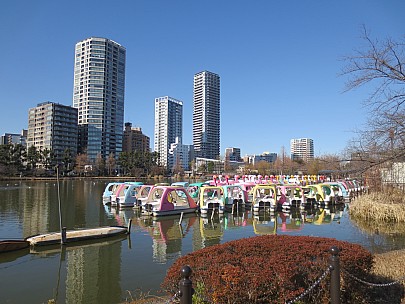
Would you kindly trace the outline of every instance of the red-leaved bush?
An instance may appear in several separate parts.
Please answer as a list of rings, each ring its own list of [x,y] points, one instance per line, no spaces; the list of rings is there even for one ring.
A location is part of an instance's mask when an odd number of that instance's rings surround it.
[[[265,235],[228,242],[224,244],[208,247],[179,258],[170,268],[161,287],[172,295],[179,291],[180,271],[183,265],[189,265],[192,270],[191,278],[194,287],[200,285],[198,298],[209,303],[284,303],[298,296],[316,281],[325,271],[330,263],[331,254],[330,249],[334,246],[340,250],[339,256],[341,268],[360,278],[367,278],[372,267],[373,261],[372,255],[365,249],[359,245],[328,238],[302,236],[272,235]],[[341,279],[342,303],[370,303],[368,297],[367,286],[354,280],[350,280],[350,285],[342,274]],[[329,303],[330,275],[328,275],[312,292],[297,303]]]

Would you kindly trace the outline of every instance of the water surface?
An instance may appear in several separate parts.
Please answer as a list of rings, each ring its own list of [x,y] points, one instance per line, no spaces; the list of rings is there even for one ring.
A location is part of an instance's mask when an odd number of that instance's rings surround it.
[[[389,235],[366,232],[357,227],[349,218],[346,205],[324,210],[320,209],[308,210],[304,213],[296,212],[271,216],[256,216],[249,212],[244,212],[236,215],[226,214],[222,217],[204,218],[194,215],[185,216],[180,224],[179,216],[157,219],[142,216],[133,209],[118,210],[102,206],[102,193],[108,181],[84,180],[60,181],[60,197],[63,225],[69,229],[86,227],[87,228],[110,225],[127,225],[129,218],[133,219],[132,227],[130,236],[110,239],[99,242],[86,242],[65,247],[55,246],[15,252],[0,255],[0,282],[1,286],[0,303],[46,303],[50,300],[54,300],[58,303],[119,303],[140,292],[158,294],[160,285],[167,270],[178,257],[202,248],[232,240],[266,234],[281,234],[332,237],[337,239],[360,244],[372,252],[376,253],[405,248],[405,237],[401,235]],[[0,183],[0,239],[21,239],[34,234],[59,231],[59,207],[58,186],[55,181],[15,181]]]

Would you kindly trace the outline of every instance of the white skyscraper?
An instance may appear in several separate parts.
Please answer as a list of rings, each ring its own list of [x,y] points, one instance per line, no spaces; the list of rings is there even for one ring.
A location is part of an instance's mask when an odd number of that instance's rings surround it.
[[[203,71],[194,75],[193,109],[193,143],[196,156],[211,159],[217,159],[220,154],[220,78],[217,74],[207,71]]]
[[[312,139],[306,138],[300,138],[298,139],[291,139],[290,144],[291,159],[294,160],[302,160],[306,162],[314,159],[314,144]]]
[[[111,40],[104,38],[91,37],[77,43],[75,49],[74,83],[73,106],[78,109],[79,138],[79,153],[87,153],[89,159],[95,160],[99,153],[105,159],[112,153],[116,158],[122,150],[124,110],[126,48]]]
[[[172,144],[182,144],[182,118],[183,102],[167,96],[155,98],[155,116],[154,139],[154,151],[159,153],[160,157],[160,164],[168,169],[172,169],[173,165],[173,158],[169,152]]]

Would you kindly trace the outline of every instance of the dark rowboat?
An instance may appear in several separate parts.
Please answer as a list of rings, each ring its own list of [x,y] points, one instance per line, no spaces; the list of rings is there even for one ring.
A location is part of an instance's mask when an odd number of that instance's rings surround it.
[[[0,253],[9,252],[23,249],[28,248],[30,244],[28,241],[24,240],[3,240],[1,241],[0,242]]]

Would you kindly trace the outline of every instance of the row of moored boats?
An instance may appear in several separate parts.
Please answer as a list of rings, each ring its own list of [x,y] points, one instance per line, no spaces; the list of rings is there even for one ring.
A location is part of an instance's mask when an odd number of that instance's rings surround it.
[[[314,205],[323,205],[346,203],[354,196],[364,191],[365,187],[355,180],[347,180],[329,181],[325,178],[317,176],[307,178],[294,176],[287,178],[283,176],[278,176],[262,178],[258,176],[248,176],[241,178],[237,176],[232,179],[214,176],[212,180],[198,183],[178,182],[171,184],[160,183],[152,185],[139,182],[112,182],[107,185],[103,194],[103,204],[121,208],[127,207],[138,208],[144,214],[156,216],[171,215],[186,213],[199,212],[203,215],[213,212],[235,212],[247,209],[255,212],[270,211],[287,211],[293,208],[304,208]]]

